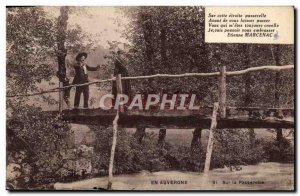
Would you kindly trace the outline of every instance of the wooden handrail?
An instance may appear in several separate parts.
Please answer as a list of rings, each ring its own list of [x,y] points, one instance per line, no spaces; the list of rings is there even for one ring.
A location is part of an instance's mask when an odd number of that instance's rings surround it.
[[[221,72],[214,72],[210,73],[194,73],[174,74],[158,74],[145,76],[127,77],[122,77],[122,80],[134,80],[141,79],[162,78],[171,78],[192,77],[204,77],[219,76]],[[246,74],[251,72],[264,71],[281,71],[285,70],[294,69],[294,65],[284,65],[282,66],[266,66],[254,67],[248,68],[244,70],[234,71],[230,71],[226,72],[226,76],[234,76]],[[7,98],[20,97],[30,96],[41,95],[41,94],[57,92],[68,88],[96,84],[107,82],[114,81],[116,80],[115,76],[114,78],[97,81],[81,84],[72,85],[56,88],[51,89],[44,91],[32,93],[24,94],[11,95],[7,95]]]

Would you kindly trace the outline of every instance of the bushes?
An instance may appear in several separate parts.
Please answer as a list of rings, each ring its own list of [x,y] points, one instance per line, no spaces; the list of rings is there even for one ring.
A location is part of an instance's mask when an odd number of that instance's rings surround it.
[[[157,145],[158,139],[158,135],[147,131],[141,145],[132,134],[121,129],[118,132],[114,169],[114,174],[122,174],[139,172],[145,170],[153,172],[173,170],[186,171],[203,172],[206,153],[206,145],[199,146],[200,144],[191,150],[189,146],[179,146],[178,144],[172,145],[166,142],[163,148]],[[240,165],[244,165],[255,164],[262,161],[288,162],[293,161],[294,156],[294,151],[293,147],[287,139],[283,139],[281,142],[275,141],[268,141],[255,139],[253,133],[243,130],[216,130],[214,146],[212,157],[211,168],[221,168],[225,166],[231,169]],[[23,179],[27,179],[25,175],[21,175],[19,180],[15,184],[14,180],[8,180],[10,184],[18,188],[28,186],[38,186],[60,181],[77,180],[74,176],[62,177],[60,168],[63,168],[63,161],[58,154],[48,148],[50,145],[45,141],[45,145],[43,149],[38,149],[32,145],[36,154],[30,159],[26,158],[26,163],[33,165],[29,180],[30,182],[23,183]],[[93,174],[96,176],[107,176],[109,164],[112,141],[112,128],[89,127],[95,132],[96,138],[94,146],[94,154],[92,157]],[[8,167],[11,168],[15,167],[18,171],[26,166],[16,161],[20,158],[8,149],[8,162],[13,164]],[[14,137],[8,137],[8,141],[9,149],[17,149],[19,142],[11,141],[9,139],[17,139]],[[56,141],[58,145],[64,141],[62,137]],[[27,142],[31,144],[31,140],[27,139]],[[14,164],[19,164],[17,168]],[[19,176],[20,174],[16,171]]]
[[[133,135],[126,133],[125,130],[119,130],[115,158],[114,173],[118,174],[138,172],[142,170],[147,170],[152,172],[156,171],[171,170],[194,171],[203,170],[205,158],[205,152],[200,146],[191,151],[189,147],[183,146],[173,146],[167,143],[165,145],[163,149],[157,146],[157,135],[147,132],[141,144],[139,144]],[[95,130],[97,137],[95,147],[95,155],[93,159],[93,167],[97,168],[98,171],[102,171],[102,174],[107,175],[110,154],[112,133],[112,129],[108,128],[99,131]]]
[[[190,149],[190,147],[180,146],[182,147],[179,147],[172,152],[170,153],[174,153],[179,163],[180,163],[178,168],[176,168],[177,170],[188,171],[202,171],[204,167],[205,157],[205,151],[200,146],[193,148],[193,150]]]
[[[206,153],[206,146],[199,146],[191,150],[189,146],[179,146],[166,143],[163,149],[157,146],[158,136],[152,133],[147,132],[141,144],[137,142],[133,134],[129,134],[124,130],[119,130],[115,157],[114,174],[120,174],[138,172],[142,170],[147,170],[152,172],[159,171],[173,170],[190,171],[198,172],[203,171]],[[250,165],[263,161],[291,160],[293,153],[292,148],[286,140],[283,144],[285,149],[281,158],[276,154],[279,153],[276,142],[267,142],[261,139],[255,139],[255,134],[246,130],[228,130],[217,130],[215,136],[215,142],[212,157],[211,168],[223,168],[224,166],[232,168],[241,165]],[[96,133],[97,137],[95,147],[95,155],[93,159],[93,167],[100,171],[97,175],[107,175],[111,147],[112,129],[107,127],[101,131],[97,128]]]
[[[56,175],[56,171],[61,168],[63,163],[57,152],[66,145],[65,142],[65,136],[69,128],[66,122],[62,121],[61,116],[58,116],[45,113],[40,108],[26,105],[25,106],[19,105],[13,106],[15,105],[10,105],[12,110],[11,116],[7,121],[7,166],[11,163],[15,163],[17,158],[22,160],[17,164],[21,164],[22,168],[24,168],[22,164],[27,164],[33,169],[30,169],[30,174],[22,175],[19,177],[26,176],[30,176],[26,183],[16,183],[15,188],[29,188],[26,186],[35,186],[54,182],[60,177]],[[14,155],[22,151],[25,152],[23,158],[18,158]]]
[[[264,157],[265,157],[267,161],[274,162],[286,162],[284,163],[290,162],[294,162],[294,148],[291,144],[290,141],[285,138],[282,138],[281,141],[276,141],[278,140],[272,141],[270,141],[266,142],[263,148],[264,153]]]
[[[213,152],[212,157],[212,167],[214,168],[227,166],[228,167],[238,165],[243,165],[256,164],[262,160],[263,156],[262,146],[260,140],[255,140],[254,146],[251,141],[250,135],[247,131],[241,130],[237,130],[225,129],[223,130],[217,130],[215,136],[215,143]]]
[[[118,174],[127,173],[132,173],[137,172],[142,170],[157,171],[169,169],[168,168],[167,160],[164,158],[164,154],[165,149],[160,149],[156,147],[156,141],[152,133],[146,133],[142,144],[139,144],[137,140],[130,134],[126,133],[125,130],[120,129],[118,132],[117,143],[115,158],[114,173]],[[101,171],[105,174],[107,174],[108,167],[109,163],[110,153],[112,143],[112,129],[108,128],[105,128],[100,131],[95,130],[96,135],[95,150],[95,155],[93,159],[93,165],[97,170]]]

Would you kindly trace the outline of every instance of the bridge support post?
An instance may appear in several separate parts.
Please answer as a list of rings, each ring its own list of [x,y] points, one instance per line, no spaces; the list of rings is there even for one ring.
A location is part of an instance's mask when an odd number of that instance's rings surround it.
[[[165,146],[165,141],[166,133],[166,129],[160,129],[159,131],[158,146],[162,148]]]
[[[196,128],[195,130],[194,128],[193,136],[191,144],[191,149],[192,151],[198,147],[201,148],[201,137],[202,129],[200,128]]]
[[[145,127],[137,126],[136,131],[134,135],[134,136],[139,144],[141,144],[143,139],[145,135],[145,130],[146,128]]]
[[[208,175],[208,171],[209,173],[211,159],[213,147],[214,137],[214,133],[217,126],[217,114],[219,107],[219,103],[217,102],[218,103],[214,103],[214,107],[213,109],[211,125],[210,129],[209,138],[207,146],[206,158],[205,160],[204,175]]]
[[[110,159],[109,164],[109,172],[107,189],[110,190],[112,189],[113,179],[113,171],[114,161],[115,151],[117,143],[118,122],[119,118],[119,112],[124,112],[124,108],[121,106],[119,106],[117,110],[117,113],[115,118],[113,121],[113,139],[112,143]],[[116,77],[117,94],[122,94],[122,89],[121,76],[119,73]]]

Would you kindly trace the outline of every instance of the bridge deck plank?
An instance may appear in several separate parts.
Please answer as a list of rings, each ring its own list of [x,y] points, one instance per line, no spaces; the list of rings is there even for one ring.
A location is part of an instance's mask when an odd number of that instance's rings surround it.
[[[187,110],[182,111],[170,110],[163,110],[137,111],[139,110],[125,112],[120,114],[119,125],[121,127],[133,128],[138,126],[142,127],[157,128],[194,128],[196,127],[206,129],[210,127],[211,121],[211,117],[212,107],[205,107],[195,111]],[[294,109],[266,108],[267,109],[258,108],[239,108],[227,107],[227,117],[223,119],[218,118],[217,123],[217,129],[226,128],[294,128]],[[94,125],[111,126],[114,118],[116,114],[116,110],[105,110],[98,108],[93,109],[64,110],[62,113],[64,119],[72,123]]]

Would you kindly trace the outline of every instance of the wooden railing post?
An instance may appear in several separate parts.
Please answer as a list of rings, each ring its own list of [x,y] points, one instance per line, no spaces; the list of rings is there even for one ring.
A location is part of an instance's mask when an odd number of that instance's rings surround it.
[[[217,126],[217,114],[219,107],[219,103],[214,103],[214,105],[213,110],[210,130],[208,143],[207,145],[207,149],[205,163],[204,171],[204,175],[208,175],[208,174],[210,167],[211,158],[213,149],[214,137],[214,133]]]
[[[121,106],[118,107],[116,116],[114,120],[113,121],[113,139],[112,143],[110,159],[109,164],[109,172],[107,189],[111,190],[112,189],[113,179],[113,171],[114,161],[115,151],[117,143],[118,122],[119,118],[119,112],[124,112],[124,108],[122,104]],[[117,91],[117,95],[122,94],[122,89],[121,74],[118,74],[116,77],[116,83]]]
[[[118,122],[119,118],[119,110],[117,110],[117,113],[115,118],[113,122],[113,139],[112,143],[110,159],[109,164],[109,171],[108,182],[107,189],[110,190],[112,189],[113,179],[113,172],[114,160],[115,152],[117,141]]]
[[[222,118],[226,118],[226,66],[221,66],[220,68],[219,85],[219,99],[220,113],[220,117]]]
[[[63,91],[61,90],[58,91],[59,95],[59,112],[61,113],[63,109]],[[62,87],[63,87],[63,83],[61,82],[59,82],[59,88]]]
[[[122,94],[123,90],[122,87],[121,74],[118,74],[116,77],[116,83],[117,91],[117,95],[118,95]],[[124,106],[122,105],[119,106],[119,110],[122,114],[124,111]]]

